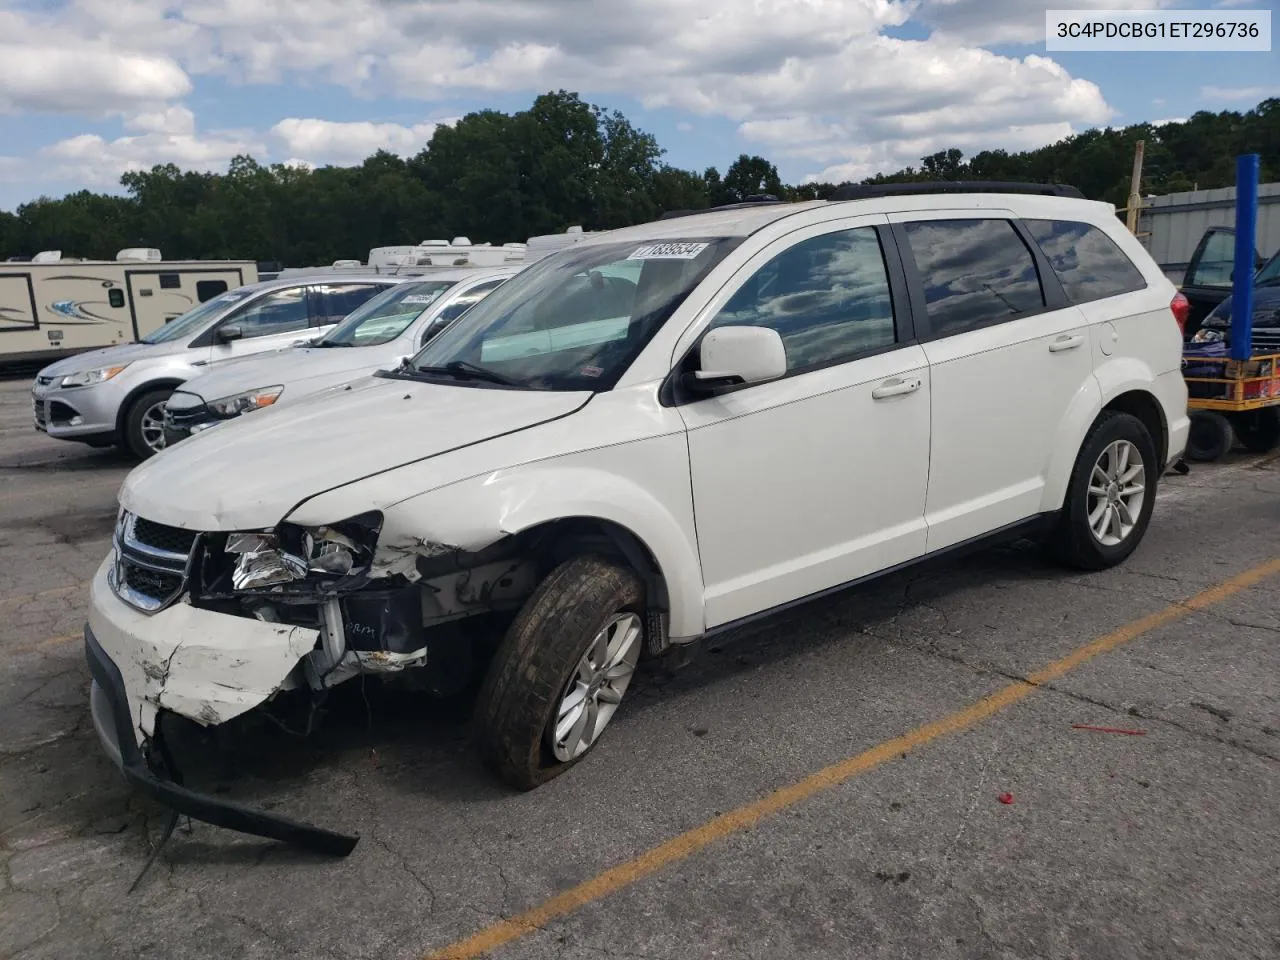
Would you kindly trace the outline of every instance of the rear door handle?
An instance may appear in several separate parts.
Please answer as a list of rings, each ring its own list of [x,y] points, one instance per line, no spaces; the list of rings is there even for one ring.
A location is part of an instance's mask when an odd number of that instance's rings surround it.
[[[873,399],[879,400],[911,393],[919,389],[923,381],[919,379],[909,380],[904,380],[900,378],[894,378],[884,382],[872,391]]]
[[[1076,348],[1082,345],[1085,338],[1081,335],[1070,335],[1060,337],[1050,343],[1049,348],[1050,352],[1059,352]]]

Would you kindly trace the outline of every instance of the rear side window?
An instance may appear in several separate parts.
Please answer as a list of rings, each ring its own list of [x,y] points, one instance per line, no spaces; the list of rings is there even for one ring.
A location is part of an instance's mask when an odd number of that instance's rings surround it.
[[[317,295],[317,316],[314,323],[319,326],[337,323],[373,296],[386,289],[386,285],[361,283],[345,284],[336,283],[316,286],[313,289]]]
[[[1145,278],[1119,247],[1102,229],[1088,223],[1060,220],[1025,220],[1025,225],[1045,254],[1069,299],[1074,303],[1083,303],[1143,289],[1147,286]]]
[[[947,220],[908,222],[903,225],[924,289],[930,330],[933,336],[950,336],[1044,310],[1045,302],[1033,255],[1010,221],[1001,219],[951,219]]]
[[[161,273],[158,278],[160,289],[181,289],[181,279],[179,275],[175,273]]]
[[[205,302],[227,291],[228,285],[225,280],[201,280],[196,283],[197,298],[199,302]]]

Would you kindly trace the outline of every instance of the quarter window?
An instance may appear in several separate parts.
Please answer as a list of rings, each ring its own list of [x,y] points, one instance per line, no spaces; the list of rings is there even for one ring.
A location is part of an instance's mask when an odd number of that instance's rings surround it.
[[[763,265],[733,296],[712,321],[711,326],[744,325],[768,326],[778,331],[784,343],[789,373],[847,361],[895,343],[894,313],[885,261],[876,230],[868,227],[830,233],[799,242]]]
[[[1043,310],[1045,302],[1033,256],[1010,221],[999,219],[958,219],[911,222],[903,224],[924,290],[930,331],[933,336],[950,336]]]
[[[1147,284],[1142,274],[1117,245],[1104,231],[1093,225],[1081,222],[1058,220],[1026,220],[1025,225],[1046,256],[1069,299],[1075,303],[1082,303],[1144,289]]]

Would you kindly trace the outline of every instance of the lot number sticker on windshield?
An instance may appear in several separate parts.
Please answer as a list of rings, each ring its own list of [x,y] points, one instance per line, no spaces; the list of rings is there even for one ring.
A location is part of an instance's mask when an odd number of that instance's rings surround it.
[[[669,242],[642,246],[629,255],[628,259],[639,260],[673,259],[688,260],[696,258],[709,244],[705,242]]]
[[[440,297],[438,293],[434,294],[414,294],[408,295],[403,298],[402,303],[407,304],[430,304]]]

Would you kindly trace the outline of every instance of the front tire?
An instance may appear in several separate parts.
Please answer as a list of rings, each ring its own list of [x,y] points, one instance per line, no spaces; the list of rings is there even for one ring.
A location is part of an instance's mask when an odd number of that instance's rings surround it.
[[[164,405],[174,390],[167,388],[161,388],[147,391],[133,401],[124,419],[122,441],[125,448],[140,460],[145,460],[162,450],[166,444],[163,421]]]
[[[509,628],[493,660],[480,693],[476,710],[476,743],[483,761],[508,785],[527,791],[561,774],[586,756],[599,741],[632,679],[643,644],[644,586],[637,574],[597,555],[575,557],[556,568],[535,590]]]
[[[1135,416],[1117,411],[1104,411],[1090,430],[1081,447],[1069,481],[1065,502],[1051,541],[1054,554],[1067,565],[1084,570],[1102,570],[1123,562],[1137,547],[1146,531],[1154,504],[1159,468],[1155,444],[1146,426]]]

